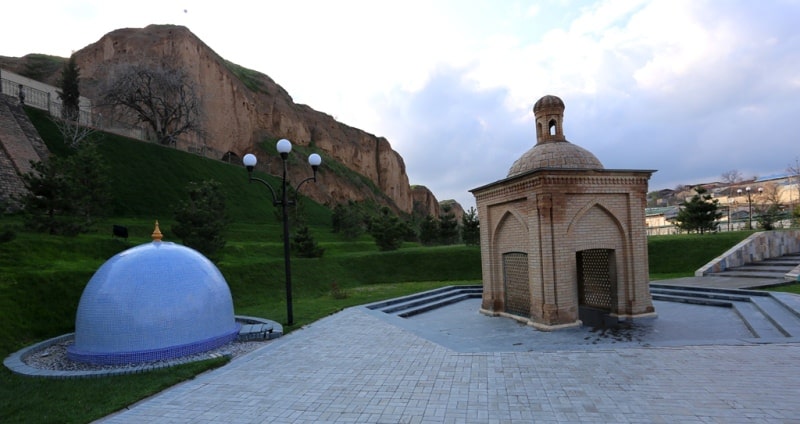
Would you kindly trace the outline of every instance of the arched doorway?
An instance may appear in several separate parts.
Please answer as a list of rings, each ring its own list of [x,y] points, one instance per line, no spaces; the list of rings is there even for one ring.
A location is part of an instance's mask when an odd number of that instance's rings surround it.
[[[617,279],[615,249],[587,249],[576,252],[577,281],[578,291],[579,317],[586,325],[599,326],[613,324],[610,314],[616,305]]]
[[[504,295],[505,312],[518,316],[529,318],[530,312],[531,298],[529,284],[529,274],[528,255],[523,252],[509,252],[502,255]]]

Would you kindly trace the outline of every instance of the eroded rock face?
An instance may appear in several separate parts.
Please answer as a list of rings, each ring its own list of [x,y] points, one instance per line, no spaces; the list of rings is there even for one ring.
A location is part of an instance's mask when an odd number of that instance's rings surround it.
[[[99,99],[101,83],[109,77],[116,65],[128,63],[146,64],[167,60],[177,63],[197,83],[204,112],[205,145],[219,152],[232,152],[237,158],[255,150],[255,145],[267,138],[286,138],[300,146],[311,146],[340,162],[352,170],[368,178],[385,196],[357,179],[322,168],[320,183],[304,186],[304,192],[318,202],[335,204],[343,201],[372,199],[410,214],[414,205],[403,158],[393,150],[388,140],[338,122],[329,115],[295,103],[285,90],[266,75],[245,70],[244,81],[236,74],[243,75],[241,70],[225,61],[184,26],[152,25],[141,29],[120,29],[103,36],[100,40],[76,52],[76,60],[81,70],[81,94],[92,99]],[[301,161],[294,161],[304,168],[290,172],[299,178],[307,173],[307,166]],[[259,157],[259,162],[268,165],[269,158]]]
[[[414,209],[416,213],[422,216],[431,216],[434,218],[440,218],[440,208],[439,203],[434,195],[426,186],[418,185],[414,185],[412,188],[412,196],[414,205]]]
[[[440,208],[441,213],[444,213],[444,208],[449,207],[451,212],[455,217],[456,221],[460,224],[462,223],[462,219],[465,213],[463,207],[456,201],[452,199],[443,200],[439,202]]]

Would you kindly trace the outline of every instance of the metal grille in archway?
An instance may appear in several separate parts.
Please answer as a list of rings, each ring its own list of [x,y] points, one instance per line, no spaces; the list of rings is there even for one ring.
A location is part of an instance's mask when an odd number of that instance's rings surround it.
[[[529,274],[527,254],[522,252],[510,252],[502,255],[505,299],[505,311],[511,314],[524,317],[530,317],[531,296],[529,286]]]
[[[616,285],[614,249],[587,249],[576,253],[577,264],[579,304],[583,306],[588,306],[611,311],[614,300]]]

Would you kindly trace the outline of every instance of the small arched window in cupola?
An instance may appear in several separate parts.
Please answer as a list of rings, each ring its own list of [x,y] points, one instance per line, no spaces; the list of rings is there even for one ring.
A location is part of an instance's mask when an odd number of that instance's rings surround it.
[[[549,134],[552,135],[557,135],[558,133],[557,126],[557,122],[555,119],[551,119],[548,124],[549,130]]]

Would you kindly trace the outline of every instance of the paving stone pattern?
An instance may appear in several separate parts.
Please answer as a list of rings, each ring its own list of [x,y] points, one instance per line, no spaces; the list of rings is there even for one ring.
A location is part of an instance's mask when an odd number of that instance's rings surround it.
[[[181,423],[331,423],[354,422],[377,423],[513,423],[602,422],[633,423],[674,422],[691,423],[800,422],[800,380],[795,372],[800,361],[800,344],[634,348],[611,348],[604,350],[458,353],[375,316],[364,307],[350,308],[283,337],[225,367],[200,376],[101,421],[109,423],[150,422]]]

